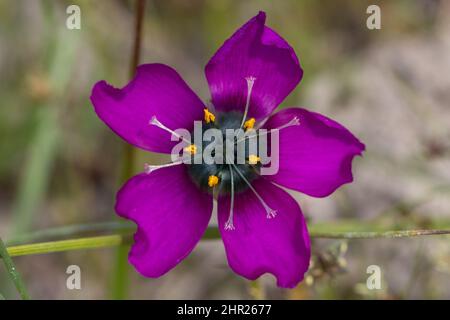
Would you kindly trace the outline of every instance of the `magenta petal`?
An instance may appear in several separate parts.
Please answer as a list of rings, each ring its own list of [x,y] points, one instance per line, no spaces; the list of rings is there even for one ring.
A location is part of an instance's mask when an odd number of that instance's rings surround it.
[[[353,181],[352,170],[352,160],[357,155],[361,155],[365,147],[351,132],[336,122],[322,115],[299,108],[290,108],[281,111],[270,117],[264,127],[268,129],[277,128],[291,121],[294,117],[298,117],[300,125],[286,128],[279,131],[279,170],[277,174],[270,176],[266,176],[266,178],[285,187],[316,197],[323,197],[330,194],[343,184]]]
[[[265,26],[265,13],[261,12],[237,31],[227,40],[211,59],[207,65],[205,71],[212,95],[212,101],[216,109],[223,111],[237,110],[244,111],[247,95],[247,84],[245,78],[251,76],[256,78],[253,88],[249,110],[249,116],[259,119],[267,116],[275,109],[296,86],[300,82],[303,72],[295,53],[288,43],[272,30]]]
[[[269,206],[279,212],[275,218],[270,219],[266,218],[266,211],[252,191],[248,191],[235,197],[234,212],[234,230],[225,230],[224,226],[228,218],[230,205],[229,199],[219,199],[218,215],[220,231],[223,239],[229,264],[236,273],[253,281],[264,273],[271,273],[276,277],[278,286],[291,288],[297,285],[304,277],[304,273],[308,270],[310,257],[310,241],[305,221],[298,203],[288,194],[278,187],[262,179],[260,179],[254,183],[254,187]]]
[[[120,216],[134,221],[139,226],[134,238],[135,242],[129,254],[129,260],[142,275],[149,277],[159,277],[174,267],[190,253],[201,238],[207,228],[212,212],[212,197],[201,193],[192,183],[187,175],[184,165],[160,169],[149,174],[141,174],[130,179],[117,194],[116,211]]]
[[[140,148],[155,152],[170,153],[176,142],[171,142],[171,134],[157,127],[148,124],[154,115],[161,122],[172,130],[182,128],[192,131],[194,120],[202,120],[204,104],[188,86],[174,69],[162,64],[146,64],[138,67],[137,73],[133,80],[122,89],[117,89],[102,81],[98,82],[93,88],[91,98],[97,114],[111,129],[128,142]]]

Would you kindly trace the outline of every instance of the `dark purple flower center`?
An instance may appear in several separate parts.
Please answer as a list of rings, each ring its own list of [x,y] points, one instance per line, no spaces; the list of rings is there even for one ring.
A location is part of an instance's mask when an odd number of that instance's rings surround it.
[[[245,149],[244,158],[248,159],[253,156],[259,156],[256,154],[250,154],[249,149],[249,141],[246,139],[242,140],[234,136],[234,143],[235,147],[232,151],[234,155],[232,164],[225,161],[219,164],[216,163],[208,164],[203,161],[199,164],[187,164],[188,172],[193,182],[202,190],[211,193],[216,189],[219,194],[232,194],[232,183],[234,188],[234,193],[243,192],[249,188],[249,184],[259,176],[259,170],[261,166],[260,162],[253,163],[250,161],[246,161],[245,164],[239,162],[237,153],[240,147]],[[216,116],[216,121],[206,124],[204,123],[202,127],[203,133],[208,129],[215,128],[221,131],[224,143],[221,149],[223,153],[223,159],[230,158],[229,150],[226,146],[225,142],[227,138],[226,131],[228,129],[237,130],[241,128],[243,114],[239,112],[233,111],[234,112],[218,113]],[[218,183],[213,190],[209,184],[209,180],[212,175],[218,178]],[[203,141],[202,149],[204,149],[215,141]]]

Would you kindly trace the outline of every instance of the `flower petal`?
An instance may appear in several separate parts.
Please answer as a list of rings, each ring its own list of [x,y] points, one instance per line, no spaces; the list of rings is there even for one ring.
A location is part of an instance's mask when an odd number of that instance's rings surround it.
[[[255,279],[267,272],[273,274],[277,279],[277,286],[293,288],[304,278],[304,273],[308,270],[310,257],[310,241],[305,221],[298,203],[288,194],[278,187],[263,179],[259,179],[254,184],[255,189],[270,207],[278,212],[277,216],[271,219],[267,219],[265,209],[251,190],[236,195],[234,206],[234,230],[225,230],[224,226],[228,218],[230,205],[229,198],[219,199],[218,216],[220,230],[225,247],[229,265],[237,273],[251,280]]]
[[[212,197],[202,193],[193,185],[188,176],[184,165],[164,168],[155,171],[150,174],[140,174],[130,179],[117,194],[116,211],[122,217],[132,220],[137,224],[138,228],[134,238],[135,242],[129,254],[129,260],[142,275],[149,277],[159,277],[174,267],[190,253],[201,238],[207,228],[212,212]]]
[[[270,117],[264,127],[269,130],[282,126],[297,116],[301,125],[288,127],[279,131],[279,170],[277,174],[265,176],[266,178],[285,187],[302,192],[311,196],[324,197],[335,191],[339,186],[353,181],[352,170],[352,161],[355,155],[362,155],[365,147],[351,132],[336,122],[322,115],[299,108],[290,108],[281,111]]]
[[[261,12],[250,20],[231,36],[214,55],[206,66],[205,71],[210,88],[214,106],[221,111],[239,110],[244,111],[247,97],[247,88],[246,77],[256,77],[253,88],[248,116],[258,119],[264,118],[274,110],[296,86],[300,82],[303,72],[295,53],[288,43],[272,30],[265,26],[265,13]]]
[[[191,131],[193,127],[193,121],[202,119],[204,104],[188,86],[174,69],[162,64],[146,64],[138,67],[136,77],[122,89],[115,89],[104,81],[100,81],[93,87],[91,100],[98,115],[113,131],[129,143],[146,150],[155,152],[170,153],[176,142],[171,141],[171,134],[155,126],[149,124],[152,117],[156,116],[159,121],[172,130],[183,128]]]

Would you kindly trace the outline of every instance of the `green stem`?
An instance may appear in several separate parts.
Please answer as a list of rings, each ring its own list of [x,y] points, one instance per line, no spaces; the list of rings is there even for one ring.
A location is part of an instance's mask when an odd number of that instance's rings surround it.
[[[430,235],[446,235],[450,234],[450,230],[399,230],[397,231],[373,232],[315,232],[310,233],[311,237],[319,238],[338,239],[365,239],[388,238],[399,238],[414,237]]]
[[[419,225],[403,221],[386,221],[382,219],[367,221],[359,221],[348,219],[342,219],[338,221],[329,222],[313,223],[308,226],[310,233],[313,237],[346,238],[354,238],[399,237],[441,233],[445,234],[450,227],[450,220],[435,220],[427,222],[426,225]],[[90,236],[95,236],[111,234],[130,234],[134,232],[136,228],[133,222],[120,220],[86,224],[64,226],[40,230],[29,233],[16,236],[5,243],[9,246],[23,244],[31,242],[38,242],[69,239]],[[203,236],[203,240],[214,239],[220,238],[220,234],[217,227],[209,227]],[[386,231],[385,230],[393,230],[398,229],[407,231]]]
[[[128,270],[129,266],[127,260],[129,246],[122,245],[117,248],[115,255],[115,267],[111,281],[112,291],[112,299],[126,299],[128,286]],[[134,41],[130,65],[130,79],[134,76],[139,63],[142,39],[142,33],[145,9],[145,0],[136,0],[136,12],[134,34]],[[122,177],[121,178],[122,181],[130,178],[133,174],[134,170],[133,171],[135,156],[135,149],[130,145],[128,144],[124,146]]]
[[[110,221],[108,222],[104,222],[88,224],[72,225],[52,228],[40,230],[17,236],[6,242],[7,246],[18,245],[33,242],[37,242],[55,240],[62,240],[69,238],[92,235],[97,235],[116,233],[116,232],[121,234],[126,233],[130,233],[134,231],[135,227],[133,223],[126,221]]]
[[[17,270],[13,261],[6,247],[1,238],[0,239],[0,256],[2,259],[4,263],[10,277],[12,281],[15,285],[20,295],[23,300],[29,300],[30,298],[28,294],[24,283],[23,282],[21,277]]]
[[[114,247],[124,244],[127,240],[123,235],[109,235],[107,236],[103,236],[83,238],[76,239],[55,241],[13,246],[7,248],[7,251],[11,257],[16,256],[33,255],[38,254],[69,251],[87,249]]]
[[[131,244],[131,235],[115,234],[113,235],[64,240],[14,246],[10,246],[7,250],[10,256],[17,256],[37,254],[75,250],[113,247],[123,245],[127,246]],[[313,238],[342,239],[366,239],[389,238],[404,238],[431,235],[450,235],[450,230],[400,230],[398,231],[370,232],[316,232],[312,231],[309,235]],[[204,239],[219,239],[220,237],[217,227],[209,227],[203,238]]]
[[[249,284],[249,294],[253,300],[262,300],[266,299],[266,296],[264,287],[262,282],[261,279],[256,279],[258,280],[250,281]]]
[[[133,77],[135,73],[140,60],[140,56],[142,40],[142,34],[144,17],[145,9],[145,0],[136,0],[136,14],[135,25],[133,51],[130,66],[130,76]]]
[[[109,222],[104,222],[89,224],[74,225],[45,229],[22,235],[20,235],[6,242],[8,247],[20,245],[29,242],[41,242],[45,241],[48,242],[52,240],[63,240],[89,235],[113,234],[131,235],[136,229],[135,225],[131,222],[125,221],[111,221]],[[203,240],[217,239],[221,237],[217,227],[209,227],[203,236]]]

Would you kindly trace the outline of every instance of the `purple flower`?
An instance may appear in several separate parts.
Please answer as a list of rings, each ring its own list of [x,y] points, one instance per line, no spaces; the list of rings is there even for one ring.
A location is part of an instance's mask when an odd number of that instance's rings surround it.
[[[288,108],[272,114],[277,107],[299,83],[303,74],[299,61],[290,45],[271,29],[265,26],[265,13],[260,12],[228,39],[207,64],[205,71],[212,97],[211,106],[207,107],[172,68],[161,64],[148,64],[140,66],[134,79],[122,89],[117,89],[100,80],[94,87],[91,98],[97,114],[114,132],[133,145],[152,152],[169,153],[178,142],[170,140],[174,129],[183,128],[191,132],[195,122],[203,119],[205,127],[230,128],[243,128],[257,132],[259,128],[279,130],[279,170],[276,174],[263,176],[258,174],[261,165],[258,155],[246,154],[249,161],[245,164],[219,165],[172,163],[161,166],[148,166],[146,171],[130,179],[117,194],[116,211],[120,216],[134,221],[138,227],[128,259],[143,276],[159,277],[177,265],[191,252],[206,230],[212,213],[214,194],[218,200],[218,223],[230,267],[240,275],[253,280],[267,272],[275,276],[279,287],[293,287],[299,283],[308,269],[310,257],[310,241],[305,221],[299,205],[281,186],[316,197],[326,197],[341,185],[353,181],[351,166],[353,157],[362,154],[365,146],[340,124],[319,114],[299,108]],[[195,155],[197,146],[193,144],[186,149]]]

